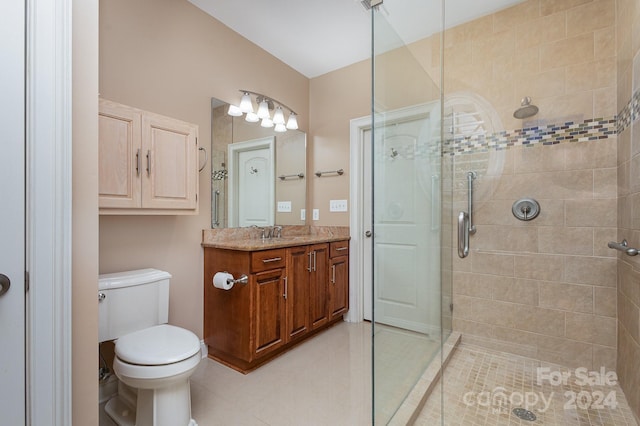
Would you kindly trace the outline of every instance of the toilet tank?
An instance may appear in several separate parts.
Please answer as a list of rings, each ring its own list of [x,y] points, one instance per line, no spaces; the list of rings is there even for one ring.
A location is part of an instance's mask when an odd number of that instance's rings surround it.
[[[169,285],[171,275],[167,272],[155,269],[141,269],[137,270],[100,275],[98,292],[99,308],[99,342],[116,339],[126,334],[156,325],[168,323]]]

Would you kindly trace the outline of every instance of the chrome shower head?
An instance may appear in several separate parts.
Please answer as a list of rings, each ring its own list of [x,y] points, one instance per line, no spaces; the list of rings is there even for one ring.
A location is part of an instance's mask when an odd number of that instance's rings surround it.
[[[521,101],[521,106],[514,112],[513,116],[518,119],[524,119],[532,116],[538,113],[539,108],[531,103],[532,99],[526,95]]]

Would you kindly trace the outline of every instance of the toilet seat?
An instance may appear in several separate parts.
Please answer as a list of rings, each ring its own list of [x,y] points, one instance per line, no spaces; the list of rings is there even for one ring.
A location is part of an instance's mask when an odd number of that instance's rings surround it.
[[[190,331],[182,328],[166,324],[162,324],[127,334],[116,341],[115,354],[123,362],[140,366],[161,366],[181,362],[200,352],[200,342],[196,335]]]
[[[113,363],[114,371],[119,379],[130,386],[143,389],[152,389],[157,387],[159,382],[169,385],[177,381],[187,379],[197,367],[202,358],[199,352],[187,359],[179,362],[161,365],[140,365],[127,363],[116,356]]]

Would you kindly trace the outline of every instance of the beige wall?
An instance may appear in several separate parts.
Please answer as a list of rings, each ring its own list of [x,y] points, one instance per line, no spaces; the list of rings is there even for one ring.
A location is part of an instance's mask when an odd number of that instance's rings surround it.
[[[370,113],[371,74],[369,61],[364,61],[310,80],[310,105],[309,112],[312,117],[309,130],[308,147],[308,175],[310,179],[308,197],[308,223],[312,225],[326,225],[349,226],[349,212],[329,212],[329,200],[334,199],[349,199],[350,119],[363,117]],[[333,174],[320,177],[315,176],[315,171],[330,171],[344,168],[345,172],[342,176]],[[319,209],[320,217],[319,222],[311,221],[311,209]]]
[[[97,103],[96,94],[98,90],[98,1],[77,0],[72,3],[73,29],[72,39],[73,61],[72,69],[73,75],[73,102],[72,183],[73,200],[72,211],[72,321],[72,420],[75,425],[98,425],[97,340],[97,321],[98,230],[97,195],[98,182],[97,171],[98,142]]]
[[[350,200],[349,192],[350,188],[350,120],[363,117],[371,114],[371,95],[372,91],[371,68],[371,61],[366,60],[312,79],[310,85],[309,173],[310,179],[309,209],[319,208],[320,220],[310,224],[345,226],[349,226],[349,212],[329,212],[329,202],[333,199],[343,199]],[[376,56],[376,80],[375,97],[376,111],[387,111],[428,102],[439,99],[440,92],[435,83],[439,81],[439,71],[433,69],[432,55],[438,58],[439,46],[434,53],[431,38]],[[331,175],[316,177],[313,172],[342,169],[346,172],[343,176]],[[435,65],[439,66],[439,58]]]
[[[241,88],[267,94],[281,100],[299,112],[299,125],[302,130],[308,129],[309,111],[309,82],[306,78],[184,0],[111,0],[100,2],[100,95],[104,98],[198,124],[201,146],[210,147],[210,97],[233,103],[239,102]],[[203,256],[201,247],[202,229],[210,228],[210,177],[211,163],[200,174],[200,213],[195,216],[100,217],[100,274],[142,267],[154,267],[169,271],[172,275],[169,322],[189,329],[202,337]]]
[[[582,142],[559,141],[553,145],[520,146],[506,150],[455,156],[454,211],[466,210],[466,171],[476,170],[474,219],[478,232],[470,238],[471,255],[462,261],[454,254],[453,294],[454,300],[454,329],[462,332],[467,341],[564,365],[614,369],[616,362],[616,282],[615,253],[607,248],[607,242],[616,238],[616,135],[601,140]],[[600,118],[613,119],[616,113],[616,53],[611,43],[615,38],[615,4],[613,0],[567,1],[528,0],[518,5],[446,31],[445,36],[445,99],[454,92],[465,91],[480,95],[487,100],[507,132],[526,127]],[[525,197],[533,197],[541,204],[541,215],[533,221],[523,222],[514,218],[511,211],[512,202]],[[538,114],[524,122],[513,118],[512,114],[524,96],[531,96],[540,109]]]
[[[617,364],[620,382],[631,407],[640,419],[640,370],[638,366],[640,355],[640,258],[618,254],[618,304]],[[640,174],[638,168],[640,164],[640,129],[636,112],[636,122],[626,121],[623,132],[619,135],[618,154],[618,242],[626,238],[631,247],[640,247]],[[617,0],[617,17],[618,21],[617,36],[618,73],[617,78],[617,100],[619,115],[623,116],[633,96],[640,88],[640,6],[636,0]]]

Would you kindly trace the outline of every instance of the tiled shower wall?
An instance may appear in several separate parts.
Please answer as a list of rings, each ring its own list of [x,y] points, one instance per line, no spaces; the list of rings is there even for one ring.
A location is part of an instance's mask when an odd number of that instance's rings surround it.
[[[640,247],[640,123],[638,119],[640,115],[638,100],[640,95],[640,6],[637,0],[617,0],[617,97],[618,111],[623,111],[625,119],[620,129],[618,148],[618,241],[626,238],[632,247]],[[617,303],[618,319],[617,342],[617,369],[621,385],[632,409],[640,419],[640,329],[640,261],[639,256],[634,257],[618,254],[618,284]]]
[[[491,138],[456,138],[451,158],[455,174],[453,198],[454,213],[466,209],[466,171],[477,171],[474,219],[478,231],[471,238],[471,255],[462,261],[453,252],[453,326],[467,341],[570,366],[616,368],[616,255],[606,244],[617,238],[616,87],[616,8],[614,0],[528,0],[513,7],[446,31],[444,40],[445,96],[469,92],[482,97],[493,111],[484,115],[494,117]],[[530,222],[517,221],[511,213],[511,205],[522,196],[536,198],[541,206],[541,216]],[[525,122],[511,117],[523,96],[531,96],[541,112]],[[526,134],[517,133],[526,127]]]

